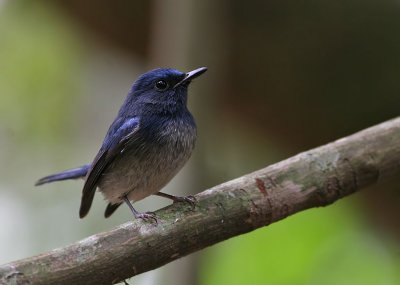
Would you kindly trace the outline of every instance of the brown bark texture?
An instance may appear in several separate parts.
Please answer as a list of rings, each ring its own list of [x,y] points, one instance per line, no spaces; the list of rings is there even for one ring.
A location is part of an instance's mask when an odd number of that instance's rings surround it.
[[[383,182],[400,175],[400,117],[399,117],[328,144],[302,153],[280,162],[209,189],[196,195],[196,204],[194,208],[184,203],[177,203],[157,211],[158,223],[136,220],[125,223],[107,232],[96,234],[68,246],[50,251],[39,255],[0,266],[0,284],[113,284],[133,276],[159,267],[181,257],[227,239],[273,223],[293,214],[309,208],[329,205],[341,198],[379,182]]]

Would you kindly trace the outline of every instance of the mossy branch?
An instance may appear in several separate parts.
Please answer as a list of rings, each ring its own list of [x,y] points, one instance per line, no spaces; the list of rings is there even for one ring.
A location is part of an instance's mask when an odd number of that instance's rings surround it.
[[[193,210],[190,205],[178,203],[157,211],[158,224],[137,220],[128,222],[109,231],[91,236],[74,244],[39,255],[0,266],[0,284],[111,284],[159,267],[181,257],[227,239],[273,223],[295,213],[309,208],[329,205],[339,199],[378,182],[400,175],[400,117],[320,147],[316,148],[239,178],[214,187],[196,195],[197,203]]]

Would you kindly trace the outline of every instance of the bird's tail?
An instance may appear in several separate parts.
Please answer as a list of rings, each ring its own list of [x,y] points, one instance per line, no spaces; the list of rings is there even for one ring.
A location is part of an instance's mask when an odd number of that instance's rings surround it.
[[[35,183],[35,187],[40,185],[57,181],[72,179],[84,178],[86,175],[90,167],[90,164],[85,165],[74,169],[68,170],[47,176],[40,179]]]

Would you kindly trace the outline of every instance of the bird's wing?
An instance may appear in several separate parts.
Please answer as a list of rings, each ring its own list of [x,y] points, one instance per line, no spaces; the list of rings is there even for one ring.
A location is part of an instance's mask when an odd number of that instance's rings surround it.
[[[82,192],[81,204],[79,214],[81,219],[82,218],[87,215],[91,206],[99,178],[101,176],[105,169],[125,147],[127,143],[133,139],[139,129],[139,117],[132,117],[130,118],[117,118],[110,127],[103,144],[100,150],[96,156],[88,172]]]

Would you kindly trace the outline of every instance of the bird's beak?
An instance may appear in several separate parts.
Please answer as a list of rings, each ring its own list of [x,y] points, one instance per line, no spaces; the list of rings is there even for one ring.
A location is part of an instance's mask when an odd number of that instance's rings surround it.
[[[206,67],[203,67],[196,69],[192,71],[186,73],[184,78],[173,87],[175,88],[183,84],[188,83],[193,79],[199,76],[208,70],[207,69]]]

